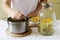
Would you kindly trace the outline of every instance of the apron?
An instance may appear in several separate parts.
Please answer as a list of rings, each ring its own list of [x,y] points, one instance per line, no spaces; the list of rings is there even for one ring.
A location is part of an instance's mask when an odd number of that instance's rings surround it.
[[[38,2],[41,0],[12,0],[11,3],[11,7],[12,9],[20,11],[22,15],[23,14],[25,16],[26,16],[31,12],[35,10],[38,4]]]

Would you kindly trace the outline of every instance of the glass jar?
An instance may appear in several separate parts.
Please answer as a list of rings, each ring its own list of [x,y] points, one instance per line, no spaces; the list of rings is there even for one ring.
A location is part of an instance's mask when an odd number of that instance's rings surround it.
[[[51,6],[50,3],[45,3],[47,4],[42,3],[42,9],[39,13],[38,16],[40,17],[39,20],[38,28],[38,32],[43,35],[51,35],[55,32],[54,31],[53,27],[56,20],[56,16],[54,11],[53,11]]]

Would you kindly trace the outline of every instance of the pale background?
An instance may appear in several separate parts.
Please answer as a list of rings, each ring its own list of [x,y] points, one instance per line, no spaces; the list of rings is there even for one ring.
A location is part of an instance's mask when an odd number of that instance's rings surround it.
[[[53,9],[56,13],[57,19],[60,20],[60,0],[48,0],[53,4],[52,8],[53,6]],[[7,18],[7,14],[6,13],[3,9],[1,5],[2,5],[3,0],[0,0],[0,20],[5,20]]]

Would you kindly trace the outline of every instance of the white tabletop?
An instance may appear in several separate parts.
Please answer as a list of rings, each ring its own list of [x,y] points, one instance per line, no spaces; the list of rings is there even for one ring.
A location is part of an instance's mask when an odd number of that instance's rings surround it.
[[[25,37],[18,37],[20,38],[16,37],[11,37],[10,35],[6,34],[6,30],[8,26],[7,27],[7,22],[2,20],[0,20],[0,40],[60,40],[60,20],[58,20],[56,21],[56,25],[54,26],[54,30],[55,30],[54,34],[50,36],[43,36],[39,34],[37,28],[36,27],[34,28],[30,28],[32,29],[32,33],[29,35]]]

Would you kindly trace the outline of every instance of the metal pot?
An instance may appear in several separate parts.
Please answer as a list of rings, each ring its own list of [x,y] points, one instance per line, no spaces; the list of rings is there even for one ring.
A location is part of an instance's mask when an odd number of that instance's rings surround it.
[[[10,16],[7,20],[8,26],[8,30],[13,33],[23,33],[27,31],[28,29],[28,18],[26,16],[24,19],[20,20],[13,20]]]

